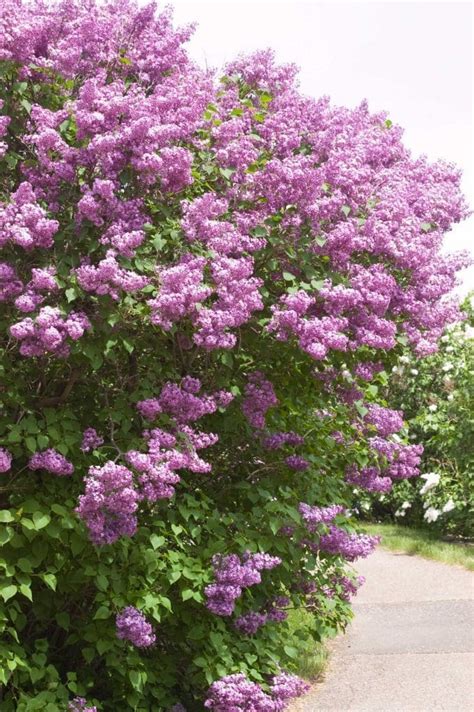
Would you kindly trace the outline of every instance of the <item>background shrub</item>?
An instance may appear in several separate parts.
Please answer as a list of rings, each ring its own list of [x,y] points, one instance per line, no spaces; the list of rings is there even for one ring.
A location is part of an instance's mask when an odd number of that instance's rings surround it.
[[[411,437],[424,444],[421,479],[397,483],[388,495],[363,496],[361,502],[362,511],[370,511],[379,518],[388,518],[425,527],[435,532],[473,537],[474,437],[474,335],[473,296],[469,295],[462,304],[465,320],[449,329],[441,339],[439,352],[420,361],[412,358],[408,351],[401,359],[390,379],[390,390],[392,401],[403,409],[410,428]]]

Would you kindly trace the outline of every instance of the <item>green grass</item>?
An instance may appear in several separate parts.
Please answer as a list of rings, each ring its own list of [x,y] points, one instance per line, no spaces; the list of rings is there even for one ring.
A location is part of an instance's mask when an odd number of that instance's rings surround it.
[[[474,570],[474,545],[466,543],[454,543],[441,541],[433,534],[426,531],[409,527],[389,524],[369,523],[363,522],[362,527],[368,534],[376,534],[382,536],[381,546],[388,549],[418,555],[429,559],[433,559],[448,564],[462,566],[470,570]]]
[[[296,674],[307,680],[314,680],[322,674],[326,666],[328,659],[328,653],[323,643],[318,643],[310,636],[308,632],[313,626],[313,614],[303,609],[290,610],[288,620],[291,630],[291,645],[297,648],[298,652]]]

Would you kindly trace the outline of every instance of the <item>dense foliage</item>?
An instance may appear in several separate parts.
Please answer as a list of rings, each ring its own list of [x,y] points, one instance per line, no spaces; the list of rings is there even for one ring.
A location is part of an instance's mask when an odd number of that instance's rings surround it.
[[[451,328],[441,338],[439,351],[424,360],[415,360],[408,352],[402,356],[398,365],[394,366],[390,382],[391,400],[403,409],[410,428],[411,436],[424,444],[421,480],[398,482],[389,494],[361,496],[361,511],[380,517],[425,527],[441,534],[452,534],[470,537],[474,536],[474,352],[474,298],[471,294],[463,303],[464,320]]]
[[[293,674],[299,635],[288,636],[287,609],[303,606],[314,613],[312,634],[317,639],[345,625],[350,615],[349,599],[360,583],[347,564],[371,552],[377,540],[356,533],[347,512],[353,486],[388,492],[393,481],[416,475],[422,447],[408,442],[402,415],[377,402],[388,373],[407,342],[419,356],[433,352],[446,324],[458,320],[458,307],[446,297],[462,259],[439,255],[443,235],[467,213],[454,167],[412,158],[401,142],[401,131],[382,114],[370,114],[365,103],[353,111],[299,95],[293,66],[276,67],[268,51],[235,61],[220,80],[193,65],[182,47],[191,30],[174,30],[168,13],[126,2],[3,0],[0,10],[0,208],[2,332],[1,497],[0,674],[2,711],[135,710],[193,709],[278,711],[305,687]]]

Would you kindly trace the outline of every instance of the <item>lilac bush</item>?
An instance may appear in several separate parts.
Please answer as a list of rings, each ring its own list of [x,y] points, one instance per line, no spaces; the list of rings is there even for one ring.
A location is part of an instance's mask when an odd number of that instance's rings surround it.
[[[0,9],[0,275],[2,378],[0,435],[2,582],[0,586],[0,621],[8,643],[0,652],[1,707],[7,712],[35,709],[149,709],[281,710],[306,687],[295,675],[301,639],[342,630],[351,616],[349,600],[359,585],[348,564],[373,550],[376,539],[358,534],[350,516],[354,488],[388,493],[394,481],[417,476],[423,447],[410,441],[404,415],[382,399],[390,370],[407,347],[419,358],[434,353],[444,328],[459,319],[458,305],[449,295],[465,257],[440,252],[443,238],[468,213],[455,166],[412,156],[402,143],[402,131],[383,112],[372,113],[365,102],[351,110],[299,94],[295,66],[277,66],[270,50],[239,57],[219,76],[195,66],[184,49],[192,27],[174,29],[171,12],[129,0],[3,0]],[[288,613],[300,607],[312,612],[312,625],[293,635]]]

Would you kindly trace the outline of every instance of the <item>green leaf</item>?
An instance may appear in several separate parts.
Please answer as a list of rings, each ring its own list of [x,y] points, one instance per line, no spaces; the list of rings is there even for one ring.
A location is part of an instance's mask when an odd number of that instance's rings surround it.
[[[99,590],[103,591],[107,590],[108,586],[108,580],[106,576],[101,574],[99,574],[95,579],[97,587],[99,588]]]
[[[357,401],[356,403],[355,401],[355,406],[360,416],[363,417],[368,414],[368,410],[362,403],[362,401]]]
[[[113,648],[113,643],[109,640],[98,640],[96,644],[97,651],[98,651],[100,655],[102,655]]]
[[[139,671],[135,670],[130,670],[129,673],[129,678],[132,685],[135,689],[140,690],[142,686],[141,679],[141,675]]]
[[[32,570],[32,566],[30,560],[26,558],[22,557],[16,562],[16,566],[22,571],[26,573],[30,573]]]
[[[42,449],[44,449],[48,447],[49,443],[49,439],[47,436],[43,435],[38,435],[37,438],[38,446]]]
[[[65,630],[68,630],[70,625],[70,617],[68,613],[63,611],[61,612],[56,614],[56,620],[59,626]]]
[[[342,206],[341,210],[346,217],[350,214],[351,210],[350,206],[345,205],[343,206]]]
[[[297,648],[291,646],[285,645],[284,648],[285,653],[291,658],[295,660],[298,656],[298,652]]]
[[[46,573],[41,575],[42,580],[46,583],[46,585],[54,591],[56,590],[57,580],[56,576],[54,574],[50,573]]]
[[[26,529],[30,531],[34,530],[36,529],[35,525],[31,519],[24,517],[22,517],[21,521],[21,525]]]
[[[5,523],[14,521],[14,517],[12,513],[8,510],[0,510],[0,521],[1,523]]]
[[[95,656],[95,651],[92,647],[87,647],[82,649],[82,654],[87,663],[91,662]]]
[[[27,112],[29,114],[30,114],[32,106],[30,102],[26,99],[22,99],[20,103]]]
[[[157,534],[152,534],[150,537],[150,542],[154,550],[155,550],[161,547],[165,542],[165,537],[156,535]]]
[[[40,512],[35,512],[33,515],[33,521],[37,530],[39,530],[47,526],[51,522],[51,518],[48,514]]]
[[[20,592],[21,593],[31,601],[33,600],[33,599],[30,586],[29,586],[25,584],[21,584],[19,588]]]
[[[108,607],[104,606],[100,606],[98,610],[96,612],[93,618],[93,620],[104,620],[110,617],[111,613],[110,609]]]
[[[12,443],[21,442],[22,438],[21,432],[18,427],[14,426],[11,430],[8,435],[7,440]]]
[[[223,177],[227,179],[225,180],[230,180],[232,176],[235,172],[235,170],[228,168],[220,168],[220,172]]]
[[[6,527],[4,528],[0,528],[0,546],[2,546],[11,540],[14,535],[14,530],[10,527]]]
[[[0,590],[0,594],[6,603],[9,599],[16,595],[18,589],[16,585],[11,584],[5,586]]]
[[[184,589],[182,592],[182,600],[185,601],[190,599],[193,598],[194,592],[192,589]]]
[[[78,292],[75,287],[71,287],[66,290],[65,291],[65,295],[68,302],[69,303],[70,303],[75,300],[79,296]]]
[[[37,446],[36,442],[36,438],[32,436],[28,436],[25,440],[26,445],[28,449],[32,453],[36,452]]]
[[[227,351],[225,351],[221,354],[220,359],[221,361],[226,367],[231,368],[233,367],[234,361],[232,354]]]

